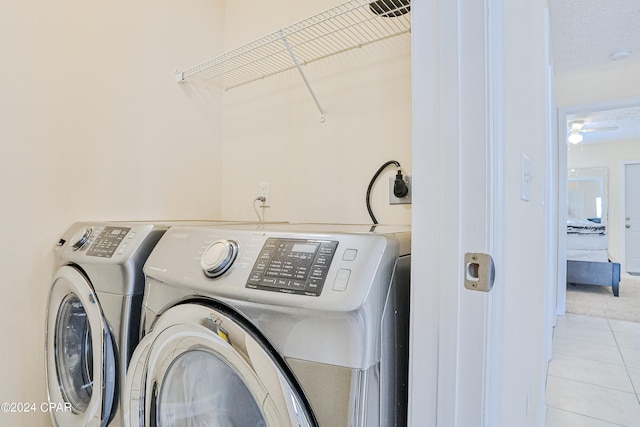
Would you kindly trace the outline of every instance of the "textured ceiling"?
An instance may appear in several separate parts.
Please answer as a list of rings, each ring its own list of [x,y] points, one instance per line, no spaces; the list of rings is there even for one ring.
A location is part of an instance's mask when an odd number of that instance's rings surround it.
[[[606,70],[640,63],[640,0],[549,0],[550,10],[551,37],[555,74],[563,75]],[[606,128],[617,127],[617,129],[598,132],[584,132],[584,143],[595,143],[628,140],[640,140],[640,107],[615,108],[602,111],[587,111],[569,116],[567,121],[582,120],[585,124],[585,129]],[[617,60],[612,57],[619,52],[628,54],[626,58]]]
[[[600,70],[640,62],[640,0],[549,0],[550,8],[551,31],[555,72],[561,74]],[[612,55],[625,51],[631,55],[626,59],[617,61],[611,59]]]

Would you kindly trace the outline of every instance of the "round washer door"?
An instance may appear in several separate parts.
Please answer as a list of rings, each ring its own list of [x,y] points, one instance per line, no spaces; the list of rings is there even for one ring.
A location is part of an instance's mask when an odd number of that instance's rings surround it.
[[[224,307],[188,303],[170,308],[159,317],[152,330],[136,348],[130,364],[123,396],[125,425],[135,427],[168,425],[177,427],[199,425],[224,426],[312,427],[318,426],[306,400],[291,373],[263,337],[249,326],[244,319]]]
[[[73,267],[63,266],[56,273],[50,293],[46,324],[46,375],[49,401],[56,406],[56,410],[50,412],[57,426],[106,426],[110,420],[115,408],[114,402],[116,385],[115,352],[113,340],[92,287],[83,274]]]

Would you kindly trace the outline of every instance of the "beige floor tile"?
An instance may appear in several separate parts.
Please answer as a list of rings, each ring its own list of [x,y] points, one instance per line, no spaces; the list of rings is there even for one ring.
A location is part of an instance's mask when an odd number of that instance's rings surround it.
[[[598,361],[611,364],[624,365],[620,352],[617,346],[595,343],[585,340],[576,339],[569,337],[555,337],[553,345],[553,349],[554,357],[558,355],[570,357],[578,357],[586,359]]]
[[[615,427],[620,425],[614,424],[579,414],[574,413],[554,408],[548,408],[547,413],[545,427]]]
[[[568,357],[557,355],[553,359],[549,365],[548,374],[564,378],[631,393],[635,393],[625,366],[605,363],[597,361],[574,357]]]
[[[600,420],[629,427],[637,427],[640,419],[640,404],[635,393],[625,392],[549,375],[547,379],[547,405],[553,408],[564,410]]]
[[[640,333],[634,333],[622,331],[617,331],[619,332],[614,332],[614,336],[617,343],[619,347],[633,348],[634,349],[640,350]]]
[[[610,329],[594,328],[583,327],[575,328],[570,328],[558,329],[558,326],[554,331],[554,337],[561,339],[568,339],[577,340],[589,343],[596,343],[602,345],[617,346],[613,333]]]
[[[621,320],[609,319],[609,323],[614,333],[621,332],[634,333],[640,335],[640,323],[625,321]]]
[[[640,369],[638,368],[628,368],[629,374],[636,393],[636,394],[640,395]]]
[[[621,346],[620,349],[624,362],[627,367],[640,369],[640,349],[630,348],[625,347]]]
[[[558,316],[556,329],[567,329],[571,330],[576,329],[597,329],[610,330],[611,328],[607,319],[598,317],[588,316],[568,313],[563,316]]]

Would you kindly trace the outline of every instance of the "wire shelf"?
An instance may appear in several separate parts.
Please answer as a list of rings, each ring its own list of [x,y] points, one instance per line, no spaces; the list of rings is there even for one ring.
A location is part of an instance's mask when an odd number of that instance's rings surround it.
[[[177,72],[176,78],[179,83],[190,79],[219,82],[225,90],[255,81],[294,68],[298,68],[321,112],[322,110],[305,78],[300,66],[343,52],[391,37],[410,32],[410,0],[351,0],[347,2],[280,30],[186,70]]]

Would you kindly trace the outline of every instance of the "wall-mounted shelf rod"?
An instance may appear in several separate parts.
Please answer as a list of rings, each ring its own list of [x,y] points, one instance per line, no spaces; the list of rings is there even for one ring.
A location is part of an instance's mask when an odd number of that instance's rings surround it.
[[[293,62],[305,84],[317,107],[320,113],[320,121],[323,122],[325,121],[324,112],[313,90],[292,49],[288,42],[283,30],[280,30],[279,33],[283,43],[290,55]]]

